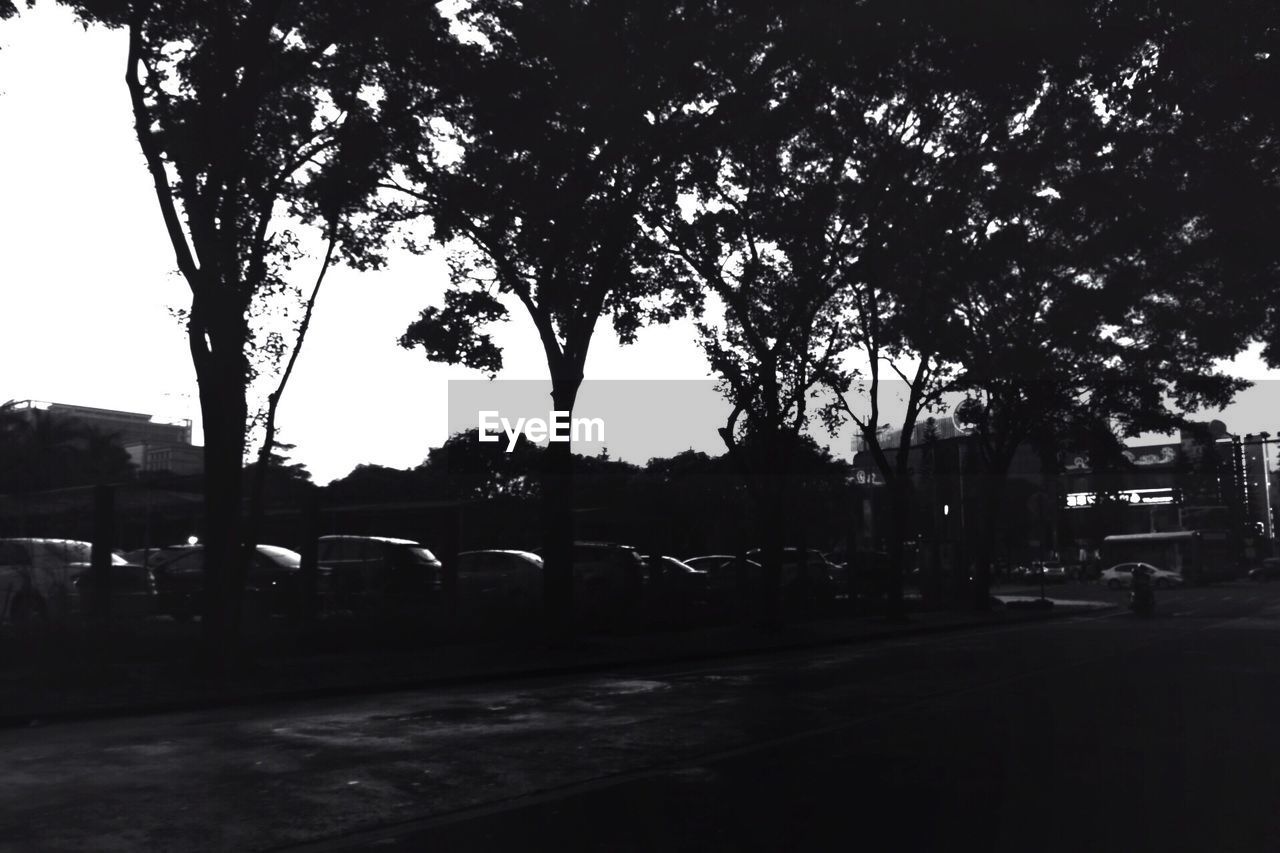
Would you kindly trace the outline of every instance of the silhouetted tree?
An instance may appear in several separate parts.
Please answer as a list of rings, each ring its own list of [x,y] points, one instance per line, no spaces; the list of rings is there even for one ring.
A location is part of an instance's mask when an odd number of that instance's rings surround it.
[[[246,556],[243,547],[254,532],[243,516],[243,465],[249,416],[246,391],[255,374],[254,350],[288,347],[270,339],[256,341],[254,323],[272,297],[291,290],[290,273],[300,253],[290,222],[311,223],[322,229],[327,246],[322,266],[339,259],[358,268],[377,265],[379,236],[362,213],[384,169],[389,138],[428,112],[421,100],[429,86],[406,90],[404,68],[428,69],[436,37],[446,26],[430,4],[418,1],[274,3],[243,0],[219,4],[160,3],[147,0],[65,0],[87,21],[128,29],[126,78],[139,139],[178,266],[193,296],[187,322],[191,355],[199,384],[205,448],[204,494],[208,549],[204,635],[210,658],[226,664],[237,636]],[[270,458],[271,429],[260,458]]]
[[[438,496],[457,499],[523,498],[537,496],[539,475],[545,449],[528,441],[523,435],[516,436],[516,446],[508,453],[509,438],[501,435],[497,442],[479,442],[477,429],[452,434],[439,448],[433,448],[420,469],[442,493]]]
[[[630,341],[643,321],[670,317],[680,306],[660,298],[660,282],[648,273],[655,257],[636,218],[647,207],[674,203],[665,187],[679,146],[676,129],[691,119],[686,110],[706,92],[699,82],[715,5],[673,3],[476,0],[459,13],[460,26],[471,34],[452,63],[449,122],[432,125],[433,134],[407,159],[400,187],[417,202],[397,212],[401,216],[430,215],[437,240],[457,248],[451,266],[453,284],[440,307],[428,308],[403,336],[405,346],[421,346],[429,358],[497,372],[502,356],[484,326],[507,316],[506,296],[519,303],[537,329],[550,373],[552,405],[556,411],[572,411],[596,324],[607,314],[623,342]],[[565,637],[571,623],[571,456],[569,443],[551,443],[543,479],[546,612],[551,635]]]
[[[131,478],[135,470],[129,456],[116,437],[94,428],[77,419],[36,409],[16,410],[11,402],[0,406],[0,493],[21,494],[45,490],[121,482]]]
[[[788,509],[793,503],[791,465],[811,416],[811,395],[830,375],[842,372],[841,357],[850,346],[841,294],[841,271],[855,227],[846,214],[842,192],[855,152],[837,142],[844,116],[828,112],[805,91],[791,92],[785,100],[773,99],[775,64],[766,60],[763,73],[753,63],[734,76],[733,113],[751,117],[752,127],[714,127],[680,171],[682,204],[648,211],[667,253],[670,274],[700,312],[707,297],[716,308],[697,322],[701,345],[733,409],[719,434],[743,473],[759,517],[765,582],[762,618],[771,623],[778,620],[779,583]]]
[[[1128,35],[1119,37],[1102,61],[1083,45],[1076,59],[1047,68],[1033,108],[987,142],[986,180],[972,197],[972,216],[955,268],[961,291],[945,334],[933,336],[942,357],[960,366],[952,388],[969,394],[966,404],[982,469],[984,533],[980,540],[974,593],[979,606],[986,606],[989,572],[1009,466],[1018,447],[1029,440],[1052,446],[1070,422],[1110,420],[1123,436],[1178,426],[1182,415],[1205,405],[1223,406],[1244,383],[1224,376],[1215,365],[1243,348],[1251,327],[1238,321],[1239,305],[1205,299],[1205,290],[1220,293],[1222,268],[1200,256],[1206,240],[1195,234],[1190,211],[1152,158],[1170,131],[1169,104],[1152,98],[1153,41],[1164,37],[1150,19],[1139,15]]]
[[[318,488],[312,480],[312,476],[303,463],[291,461],[289,452],[295,449],[295,445],[276,441],[269,458],[265,472],[258,471],[262,463],[260,457],[245,467],[245,477],[252,483],[262,482],[262,491],[259,496],[260,501],[268,498],[296,503]]]
[[[1135,156],[1159,190],[1137,200],[1147,208],[1149,239],[1166,259],[1152,275],[1186,284],[1155,319],[1178,331],[1189,327],[1195,317],[1214,318],[1200,334],[1218,334],[1225,349],[1257,336],[1265,343],[1265,356],[1272,365],[1280,365],[1280,305],[1275,298],[1280,272],[1280,256],[1273,236],[1280,227],[1280,106],[1273,94],[1280,76],[1280,6],[1249,0],[1227,0],[1209,5],[1169,2],[1142,4],[1148,60],[1129,82],[1133,97],[1145,106],[1145,122]]]

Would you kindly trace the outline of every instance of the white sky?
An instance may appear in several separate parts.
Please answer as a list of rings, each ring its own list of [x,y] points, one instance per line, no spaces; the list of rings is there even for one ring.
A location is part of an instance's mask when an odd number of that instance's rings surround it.
[[[44,0],[36,8],[0,25],[0,368],[0,400],[27,398],[154,413],[200,423],[196,387],[183,330],[169,312],[190,303],[185,283],[177,273],[134,131],[124,81],[124,34],[82,29],[67,10]],[[321,293],[310,335],[279,411],[280,439],[298,445],[295,454],[323,484],[363,462],[403,467],[415,465],[447,437],[447,380],[479,376],[473,371],[428,363],[420,353],[401,349],[395,341],[421,308],[438,300],[446,281],[441,257],[400,254],[380,273],[332,270]],[[708,376],[706,363],[687,324],[643,330],[637,345],[621,347],[605,323],[597,332],[587,367],[588,379],[700,379]],[[508,367],[500,378],[541,379],[547,376],[540,346],[528,318],[515,311],[499,337]],[[1280,430],[1275,394],[1261,386],[1222,416],[1233,431]],[[1279,378],[1251,354],[1236,360],[1233,371],[1252,379]],[[317,260],[299,265],[300,283],[310,282]],[[632,459],[627,448],[609,446],[613,455]]]
[[[190,304],[186,284],[178,274],[134,132],[123,75],[126,46],[123,34],[80,28],[68,11],[48,0],[0,27],[0,308],[4,332],[0,337],[0,399],[35,399],[147,412],[199,421],[197,391],[183,328],[168,312]],[[438,300],[447,280],[441,257],[400,254],[380,273],[358,273],[338,267],[326,278],[307,342],[279,411],[280,438],[298,446],[294,454],[322,483],[343,475],[361,461],[403,467],[417,464],[446,437],[446,380],[480,376],[474,371],[429,363],[420,352],[402,350],[395,341],[423,307]],[[705,378],[706,364],[687,326],[645,330],[636,346],[620,347],[607,325],[598,330],[587,373],[595,378]],[[508,368],[500,378],[538,379],[546,376],[541,347],[529,322],[515,313],[501,336]],[[318,260],[299,266],[300,281],[310,283]]]

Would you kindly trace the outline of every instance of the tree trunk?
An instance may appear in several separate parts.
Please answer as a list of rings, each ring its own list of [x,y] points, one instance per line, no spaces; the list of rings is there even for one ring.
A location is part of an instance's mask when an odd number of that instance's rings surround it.
[[[901,477],[895,476],[887,486],[890,490],[889,561],[886,595],[886,615],[890,620],[901,621],[906,619],[904,588],[905,574],[904,570],[905,550],[905,541],[910,529],[909,523],[910,513],[909,509],[910,485]]]
[[[93,492],[93,536],[91,558],[92,599],[88,604],[94,622],[103,629],[110,628],[113,578],[111,571],[112,555],[116,540],[115,513],[115,486],[101,484],[95,486]]]
[[[777,629],[782,621],[782,569],[786,514],[786,506],[781,473],[778,469],[778,461],[770,450],[770,458],[766,460],[766,470],[762,489],[759,493],[761,514],[761,559],[762,573],[758,614],[761,626],[767,630]]]
[[[235,372],[210,365],[198,372],[205,443],[204,462],[205,565],[202,637],[205,663],[220,672],[229,671],[237,659],[247,554],[243,550],[244,520],[242,510],[243,488],[243,460],[247,417],[246,390],[243,373],[237,380]]]
[[[305,499],[300,521],[301,534],[299,584],[293,604],[295,616],[303,626],[309,628],[313,626],[318,615],[318,607],[320,592],[318,554],[318,540],[320,533],[320,498],[318,490],[313,490]]]
[[[984,475],[982,484],[983,506],[982,534],[978,544],[978,554],[973,581],[971,586],[974,606],[979,611],[988,611],[991,606],[990,590],[993,563],[1001,528],[1000,522],[1008,465],[1000,461],[989,465]]]
[[[573,582],[573,562],[572,545],[574,538],[573,509],[573,463],[571,442],[549,442],[545,453],[541,484],[542,494],[544,616],[548,642],[555,645],[571,642],[574,633]],[[552,378],[552,398],[555,411],[572,412],[581,380],[580,376],[576,378]]]

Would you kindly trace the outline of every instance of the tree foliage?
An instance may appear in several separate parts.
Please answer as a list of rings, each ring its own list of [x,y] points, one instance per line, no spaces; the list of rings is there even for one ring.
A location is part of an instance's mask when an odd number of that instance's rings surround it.
[[[381,264],[382,231],[367,211],[397,136],[415,132],[424,109],[421,71],[430,67],[433,43],[445,24],[428,3],[409,0],[357,3],[332,0],[309,3],[164,3],[147,0],[65,0],[88,22],[126,28],[128,35],[126,78],[139,140],[178,267],[192,295],[185,322],[199,386],[205,441],[205,502],[210,578],[205,630],[214,656],[224,658],[237,628],[244,569],[243,538],[254,534],[241,515],[242,467],[249,416],[246,390],[260,368],[281,358],[287,347],[258,323],[279,296],[297,287],[291,276],[302,249],[297,225],[317,225],[327,245],[321,272],[335,259],[363,269]]]
[[[11,403],[0,406],[0,493],[19,494],[71,487],[126,481],[134,475],[134,467],[127,452],[116,438],[76,419],[36,409],[17,410]]]

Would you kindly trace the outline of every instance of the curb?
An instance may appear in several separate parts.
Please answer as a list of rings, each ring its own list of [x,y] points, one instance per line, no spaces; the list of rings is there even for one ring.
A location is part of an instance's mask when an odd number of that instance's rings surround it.
[[[413,676],[373,682],[298,688],[219,697],[167,700],[134,705],[94,706],[39,713],[0,714],[0,729],[26,728],[60,723],[81,722],[270,705],[330,698],[370,696],[420,689],[461,686],[639,668],[741,657],[748,657],[810,649],[864,644],[904,637],[937,635],[981,628],[1001,628],[1032,622],[1077,618],[1117,609],[1119,604],[1073,612],[1021,613],[1000,620],[974,619],[941,625],[913,625],[908,622],[899,627],[847,636],[803,639],[786,642],[635,658],[626,658],[448,675]]]

